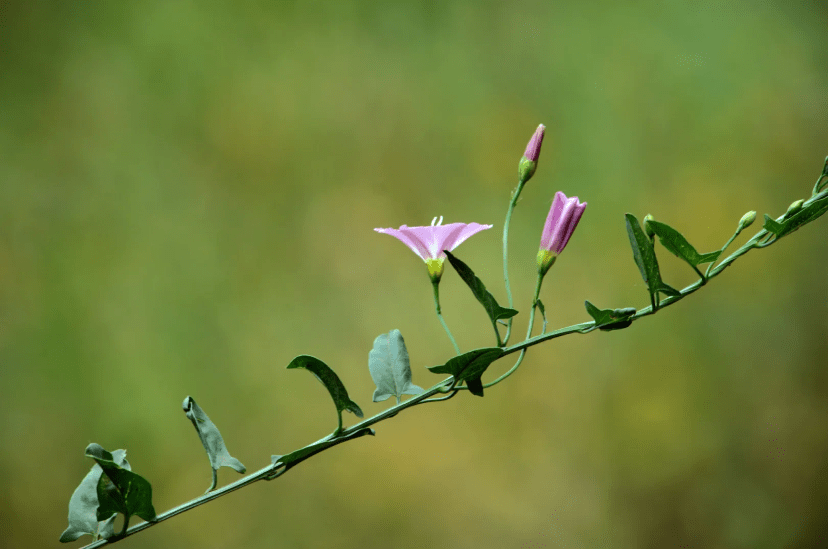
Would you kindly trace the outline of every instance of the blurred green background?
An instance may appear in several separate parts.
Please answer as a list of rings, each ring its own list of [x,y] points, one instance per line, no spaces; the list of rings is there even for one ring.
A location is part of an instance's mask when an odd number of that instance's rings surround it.
[[[0,469],[0,546],[58,546],[72,492],[92,464],[82,453],[89,442],[128,450],[133,469],[151,480],[159,513],[200,494],[209,483],[209,465],[180,403],[191,394],[221,428],[231,452],[252,470],[331,431],[337,421],[328,396],[312,375],[283,368],[296,354],[314,354],[333,366],[368,416],[391,404],[374,404],[366,357],[376,336],[398,327],[407,341],[416,383],[426,387],[440,379],[423,368],[444,362],[453,352],[435,316],[425,265],[404,246],[372,228],[428,224],[432,218],[495,224],[457,249],[502,302],[500,233],[519,157],[538,122],[548,127],[538,172],[524,192],[512,223],[510,253],[518,337],[524,333],[540,231],[555,190],[578,196],[590,206],[542,290],[552,329],[586,320],[585,298],[602,307],[645,306],[649,300],[629,248],[622,214],[651,214],[681,230],[701,252],[720,247],[748,209],[779,216],[794,199],[807,198],[828,151],[828,11],[822,2],[257,2],[1,2],[0,7]],[[828,545],[828,322],[826,218],[766,249],[748,254],[701,292],[626,331],[566,337],[532,349],[518,374],[480,399],[464,394],[444,404],[417,407],[377,426],[377,435],[323,453],[274,482],[254,485],[123,541],[123,547],[275,547],[822,546]],[[444,315],[464,351],[493,344],[485,314],[450,267],[441,285]],[[660,249],[664,279],[678,289],[695,280],[691,269]],[[510,367],[513,356],[492,366],[493,375]],[[224,468],[220,484],[239,478]]]

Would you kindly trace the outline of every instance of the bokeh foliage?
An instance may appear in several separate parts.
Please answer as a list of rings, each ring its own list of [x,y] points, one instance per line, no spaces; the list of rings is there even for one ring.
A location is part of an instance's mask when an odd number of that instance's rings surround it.
[[[159,513],[204,491],[204,454],[179,408],[184,395],[195,395],[233,442],[233,454],[252,469],[329,433],[330,405],[314,380],[284,370],[292,356],[309,353],[332,365],[368,416],[380,410],[366,363],[375,336],[398,328],[405,337],[415,381],[424,388],[439,379],[423,367],[443,364],[453,353],[434,314],[428,277],[420,259],[372,228],[426,224],[435,216],[496,226],[463,246],[462,255],[501,303],[499,235],[523,146],[539,122],[548,128],[538,171],[523,193],[510,230],[511,277],[516,309],[528,312],[539,233],[555,190],[589,201],[589,210],[541,292],[551,329],[585,320],[584,298],[608,308],[648,305],[647,293],[630,255],[623,213],[648,214],[681,230],[701,250],[716,250],[748,209],[777,216],[795,199],[806,198],[828,150],[828,41],[822,3],[744,2],[318,2],[202,3],[191,0],[140,2],[0,2],[0,388],[0,495],[0,546],[53,546],[66,524],[67,499],[91,466],[82,453],[89,442],[129,451],[131,465],[151,481]],[[567,338],[531,349],[519,373],[481,399],[466,397],[408,412],[377,426],[377,435],[322,454],[276,481],[235,493],[125,541],[127,546],[308,546],[822,546],[828,533],[828,336],[826,221],[820,220],[768,250],[751,253],[696,296],[627,330]],[[491,327],[461,280],[448,270],[441,286],[443,312],[463,351],[491,345]],[[682,261],[661,253],[663,279],[677,289],[694,278]],[[48,458],[49,468],[31,468],[32,457]],[[525,330],[526,314],[515,319],[517,335]],[[222,470],[220,484],[236,473]]]

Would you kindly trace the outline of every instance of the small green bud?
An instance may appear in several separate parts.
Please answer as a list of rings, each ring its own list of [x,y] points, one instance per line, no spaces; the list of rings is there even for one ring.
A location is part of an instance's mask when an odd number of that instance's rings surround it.
[[[435,283],[439,283],[441,279],[442,275],[444,271],[444,259],[438,259],[427,259],[426,262],[428,273],[431,280]]]
[[[785,216],[788,217],[796,213],[801,210],[803,205],[805,201],[803,199],[799,199],[799,200],[792,202],[787,211]]]
[[[650,239],[654,239],[655,233],[650,223],[648,222],[654,221],[654,217],[650,214],[647,214],[643,219],[643,227],[645,232]]]
[[[557,254],[553,250],[540,249],[536,257],[536,262],[538,267],[538,271],[541,276],[545,276],[545,275],[555,262],[557,258]]]
[[[756,211],[750,211],[743,215],[739,222],[739,230],[745,229],[754,223],[757,214]]]

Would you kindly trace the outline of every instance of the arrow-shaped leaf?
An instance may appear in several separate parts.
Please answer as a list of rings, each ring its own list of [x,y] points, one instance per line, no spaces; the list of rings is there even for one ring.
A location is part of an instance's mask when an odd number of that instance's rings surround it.
[[[237,459],[231,456],[228,451],[221,435],[217,427],[191,397],[187,396],[183,403],[183,409],[187,417],[191,420],[206,451],[213,471],[213,482],[207,492],[215,489],[216,481],[216,471],[223,466],[227,466],[242,474],[246,472],[244,465]]]
[[[89,534],[96,538],[108,539],[114,535],[114,529],[113,525],[116,514],[103,521],[98,521],[97,516],[98,503],[97,486],[103,470],[96,462],[76,489],[69,501],[68,526],[61,536],[59,541],[64,543],[74,541],[84,534]],[[126,459],[126,450],[116,450],[112,452],[113,461],[129,471],[130,466]]]
[[[444,251],[453,267],[472,291],[475,297],[485,309],[496,331],[497,331],[496,322],[501,319],[508,319],[518,314],[517,310],[501,307],[482,282],[467,265],[448,251]]]
[[[403,394],[414,395],[424,392],[422,388],[412,383],[409,356],[402,336],[399,330],[395,329],[387,334],[382,334],[375,339],[372,349],[369,353],[369,371],[377,387],[373,395],[373,402],[379,402],[385,400],[394,395],[399,403]]]
[[[605,331],[617,330],[625,328],[632,324],[632,317],[636,312],[636,308],[624,308],[609,310],[610,309],[601,310],[588,301],[585,301],[585,306],[588,313],[595,321],[595,327]]]
[[[694,268],[701,264],[715,261],[721,253],[722,250],[703,254],[699,254],[696,250],[686,239],[681,233],[668,225],[654,220],[650,220],[649,224],[653,231],[659,238],[662,245],[669,251],[678,257],[684,260]]]
[[[97,495],[99,504],[97,512],[97,521],[104,521],[109,519],[113,513],[120,513],[124,515],[124,532],[131,516],[136,515],[147,521],[155,521],[156,515],[152,502],[152,491],[150,483],[143,477],[132,472],[124,467],[116,461],[114,456],[97,444],[93,443],[86,448],[86,456],[93,458],[102,469],[105,475],[101,475],[97,484]]]
[[[346,410],[354,414],[359,418],[363,418],[363,413],[359,406],[349,398],[348,393],[342,382],[333,370],[323,362],[317,358],[307,355],[302,355],[294,358],[287,367],[289,369],[303,368],[313,373],[316,377],[328,390],[333,400],[337,410],[339,422],[339,426],[337,433],[342,430],[342,411]]]
[[[463,354],[450,359],[446,364],[429,368],[430,372],[442,374],[449,374],[453,375],[458,384],[465,379],[470,390],[475,395],[483,396],[482,383],[479,383],[481,377],[490,364],[500,358],[503,354],[502,348],[481,348]]]

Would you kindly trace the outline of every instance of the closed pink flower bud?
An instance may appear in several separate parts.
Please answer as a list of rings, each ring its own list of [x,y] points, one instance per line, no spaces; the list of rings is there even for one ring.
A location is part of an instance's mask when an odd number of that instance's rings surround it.
[[[527,145],[525,152],[519,163],[519,180],[524,183],[530,179],[535,172],[545,132],[545,127],[542,123],[538,127]]]
[[[539,271],[543,276],[554,263],[557,257],[564,250],[588,203],[580,203],[578,197],[567,198],[565,194],[557,191],[544,226],[537,261]]]

